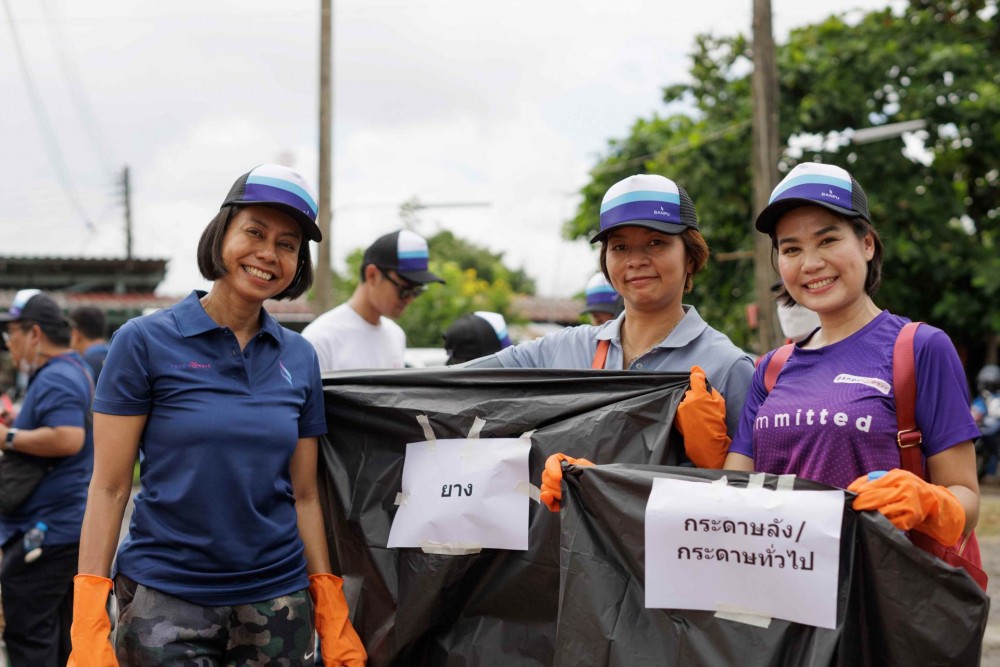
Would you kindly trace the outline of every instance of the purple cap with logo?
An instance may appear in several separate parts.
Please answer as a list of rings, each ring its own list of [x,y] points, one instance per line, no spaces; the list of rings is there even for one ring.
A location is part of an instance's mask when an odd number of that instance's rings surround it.
[[[322,234],[316,222],[317,210],[316,197],[307,181],[297,172],[288,167],[275,164],[263,164],[241,176],[233,185],[223,204],[240,206],[253,205],[268,206],[282,210],[292,216],[300,225],[306,238],[318,242],[322,240]]]
[[[591,243],[602,241],[612,229],[622,226],[637,226],[668,234],[679,234],[689,227],[698,231],[698,221],[693,202],[685,190],[668,178],[653,174],[639,174],[623,179],[609,188],[602,201],[600,213],[600,231],[591,239]]]
[[[758,215],[755,225],[758,231],[771,234],[780,218],[789,211],[802,206],[820,206],[840,215],[851,218],[861,217],[870,223],[870,216],[866,194],[860,185],[849,172],[839,166],[817,163],[801,163],[791,170],[772,192],[768,205]]]

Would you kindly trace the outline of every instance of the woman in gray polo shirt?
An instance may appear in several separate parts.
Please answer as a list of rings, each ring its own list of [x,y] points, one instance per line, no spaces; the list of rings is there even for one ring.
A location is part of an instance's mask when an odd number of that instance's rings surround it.
[[[609,188],[602,202],[599,231],[590,242],[601,242],[600,262],[602,271],[625,302],[623,314],[600,326],[582,325],[568,328],[469,363],[468,367],[541,368],[587,369],[597,368],[686,373],[699,366],[713,387],[725,398],[725,430],[734,434],[754,368],[752,360],[723,334],[709,326],[692,306],[682,304],[683,295],[691,291],[695,275],[705,266],[710,251],[700,232],[693,202],[683,188],[664,176],[645,174],[628,177]]]

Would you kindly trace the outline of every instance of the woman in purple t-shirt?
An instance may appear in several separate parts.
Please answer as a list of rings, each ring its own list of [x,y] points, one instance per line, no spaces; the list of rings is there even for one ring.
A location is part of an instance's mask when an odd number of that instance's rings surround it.
[[[872,300],[881,280],[882,243],[870,220],[866,194],[847,170],[831,165],[804,163],[794,168],[773,191],[768,205],[756,219],[756,228],[771,237],[784,287],[781,300],[800,304],[818,313],[821,327],[795,346],[771,392],[764,387],[764,374],[774,352],[764,356],[755,373],[725,467],[729,469],[796,475],[858,492],[855,509],[878,509],[900,529],[920,531],[949,546],[975,527],[980,506],[973,441],[979,434],[968,412],[968,388],[955,348],[944,331],[925,325],[918,328],[914,343],[917,384],[916,415],[930,482],[901,469],[892,377],[893,344],[907,320],[880,309]],[[868,480],[869,472],[890,470],[880,478]]]

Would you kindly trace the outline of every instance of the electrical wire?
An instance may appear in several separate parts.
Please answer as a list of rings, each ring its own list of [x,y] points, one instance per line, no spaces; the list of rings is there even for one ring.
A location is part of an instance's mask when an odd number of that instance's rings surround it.
[[[29,69],[8,0],[3,0],[4,7],[23,79],[33,108],[35,117],[40,127],[43,141],[51,163],[68,201],[88,229],[93,230],[93,225],[85,211],[75,189],[55,133],[46,113],[43,102],[37,91]]]
[[[115,171],[111,146],[98,121],[74,60],[65,47],[68,42],[58,22],[53,15],[50,0],[43,0],[41,4],[46,23],[62,74],[71,95],[75,100],[73,107],[77,110],[93,147],[106,172],[112,175]]]

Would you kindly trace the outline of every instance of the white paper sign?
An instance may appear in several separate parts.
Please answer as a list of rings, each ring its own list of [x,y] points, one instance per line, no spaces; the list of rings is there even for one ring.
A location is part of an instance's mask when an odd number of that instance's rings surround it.
[[[519,550],[528,549],[529,497],[525,492],[529,477],[528,462],[530,443],[527,439],[490,438],[486,439],[451,439],[407,444],[402,477],[402,500],[391,527],[387,546],[391,548],[408,547],[425,547],[429,544]]]
[[[724,485],[656,478],[645,511],[645,591],[647,608],[718,610],[738,609],[805,624],[834,629],[836,624],[841,524],[844,504],[843,491],[802,491],[736,488]]]

